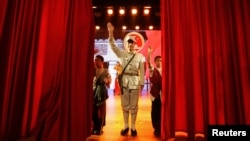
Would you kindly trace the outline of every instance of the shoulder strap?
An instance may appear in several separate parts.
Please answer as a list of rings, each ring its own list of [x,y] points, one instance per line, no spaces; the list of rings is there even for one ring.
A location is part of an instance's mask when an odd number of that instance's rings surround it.
[[[131,58],[124,68],[121,74],[122,75],[130,62],[131,62],[134,57],[136,53],[131,57]]]

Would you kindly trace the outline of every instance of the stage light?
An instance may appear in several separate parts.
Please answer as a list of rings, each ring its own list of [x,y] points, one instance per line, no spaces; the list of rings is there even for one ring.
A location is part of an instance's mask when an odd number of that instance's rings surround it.
[[[124,15],[125,13],[125,12],[124,8],[120,8],[119,11],[120,15]]]
[[[136,15],[137,13],[137,9],[135,8],[134,7],[131,11],[132,15]]]
[[[138,30],[141,28],[137,25],[136,27],[135,25],[135,29]]]
[[[140,5],[118,5],[107,4],[103,6],[99,3],[92,6],[93,12],[94,12],[95,24],[99,26],[101,31],[102,29],[100,28],[105,26],[105,22],[102,21],[112,21],[115,26],[120,27],[120,30],[136,30],[136,25],[138,30],[156,30],[160,29],[160,9],[158,5],[149,5],[148,3],[144,4],[143,5],[144,1],[140,1]]]
[[[109,8],[107,11],[108,14],[111,15],[113,14],[113,9]]]
[[[126,26],[122,26],[122,29],[125,30],[128,28]]]
[[[100,29],[100,26],[97,26],[95,27],[97,31],[98,30]]]
[[[144,14],[147,15],[149,14],[150,10],[148,9],[144,9]]]

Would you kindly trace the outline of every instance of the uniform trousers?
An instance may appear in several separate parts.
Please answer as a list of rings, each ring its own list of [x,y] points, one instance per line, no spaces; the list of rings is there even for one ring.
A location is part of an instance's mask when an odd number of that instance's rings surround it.
[[[137,115],[138,107],[139,93],[139,89],[133,89],[123,88],[123,94],[121,96],[121,104],[123,112],[124,121],[125,127],[128,127],[129,113],[131,114],[131,125],[132,127],[135,126],[136,119]]]

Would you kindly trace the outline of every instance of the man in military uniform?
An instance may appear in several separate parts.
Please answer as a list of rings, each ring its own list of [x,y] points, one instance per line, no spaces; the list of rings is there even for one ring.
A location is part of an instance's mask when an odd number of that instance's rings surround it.
[[[121,65],[123,70],[126,65],[128,66],[125,69],[124,73],[122,73],[122,86],[120,86],[123,92],[121,95],[121,102],[123,113],[124,123],[124,127],[121,131],[121,135],[123,136],[128,134],[129,128],[129,115],[131,115],[131,135],[133,136],[137,136],[137,133],[135,125],[138,110],[138,106],[139,94],[142,89],[144,85],[144,56],[140,53],[136,53],[134,49],[136,44],[136,40],[132,37],[127,38],[127,43],[124,45],[127,45],[128,50],[123,50],[117,47],[115,43],[114,35],[113,34],[114,30],[114,26],[110,23],[108,23],[107,26],[109,34],[109,44],[111,48],[116,55],[120,60]],[[129,62],[132,57],[132,59],[130,63]]]

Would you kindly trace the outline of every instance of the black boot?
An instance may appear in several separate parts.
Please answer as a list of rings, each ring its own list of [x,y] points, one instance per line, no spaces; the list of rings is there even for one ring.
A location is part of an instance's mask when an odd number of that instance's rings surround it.
[[[131,129],[131,136],[135,137],[136,135],[137,137],[137,132],[135,128],[135,130]]]
[[[128,134],[129,128],[125,128],[127,129],[122,129],[120,133],[123,137],[124,136]]]

